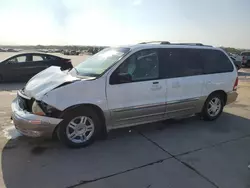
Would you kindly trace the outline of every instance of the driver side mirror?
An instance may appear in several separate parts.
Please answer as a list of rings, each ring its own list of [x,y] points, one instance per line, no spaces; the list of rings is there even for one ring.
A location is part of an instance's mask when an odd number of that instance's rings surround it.
[[[110,84],[113,85],[117,84],[128,83],[132,82],[132,78],[130,74],[126,73],[115,73],[111,75],[110,80]]]

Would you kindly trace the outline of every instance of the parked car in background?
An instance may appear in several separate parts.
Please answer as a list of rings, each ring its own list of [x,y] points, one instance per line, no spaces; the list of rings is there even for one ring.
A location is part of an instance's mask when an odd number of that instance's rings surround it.
[[[70,51],[68,50],[63,50],[62,54],[66,55],[70,55]]]
[[[79,55],[80,53],[80,51],[72,50],[64,50],[63,53],[65,55]]]
[[[97,138],[108,131],[114,129],[159,121],[171,118],[183,117],[198,114],[205,120],[210,121],[217,119],[222,113],[224,106],[235,101],[237,97],[238,73],[229,56],[221,49],[203,45],[173,44],[164,42],[159,44],[151,44],[147,43],[123,47],[107,48],[89,58],[68,72],[62,72],[59,68],[51,67],[33,77],[22,90],[18,91],[17,97],[12,104],[12,118],[17,129],[25,135],[33,137],[50,137],[57,134],[61,142],[71,147],[83,147],[89,145]]]
[[[71,50],[71,54],[69,55],[79,55],[80,53],[80,52],[75,50]]]
[[[242,59],[242,65],[247,66],[245,67],[250,67],[250,51],[246,51],[241,53]]]
[[[17,51],[19,50],[10,48],[6,50],[8,51],[6,52],[19,52]]]
[[[242,65],[242,61],[241,60],[237,60],[236,57],[230,56],[230,57],[233,61],[237,69],[237,70],[241,69]]]
[[[56,56],[42,53],[22,53],[15,55],[6,59],[5,60],[0,62],[0,82],[11,81],[25,81],[29,79],[36,74],[45,69],[51,66],[57,66],[61,68],[61,70],[65,70],[68,69],[73,68],[73,66],[70,59],[66,59],[61,57]]]

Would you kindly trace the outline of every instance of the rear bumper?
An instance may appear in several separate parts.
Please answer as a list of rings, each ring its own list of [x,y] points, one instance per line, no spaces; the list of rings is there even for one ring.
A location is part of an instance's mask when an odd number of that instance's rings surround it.
[[[55,128],[62,120],[62,119],[53,118],[49,117],[35,115],[24,110],[20,108],[18,103],[17,98],[12,102],[11,109],[12,107],[12,118],[16,129],[24,135],[31,137],[51,137]]]
[[[225,104],[229,104],[234,102],[234,100],[235,102],[238,96],[238,93],[235,91],[231,91],[233,92],[228,92],[227,95],[227,103]]]

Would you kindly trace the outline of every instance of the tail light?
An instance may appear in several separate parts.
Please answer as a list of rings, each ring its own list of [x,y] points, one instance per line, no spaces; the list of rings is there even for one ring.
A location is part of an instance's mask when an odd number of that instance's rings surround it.
[[[246,61],[246,57],[244,55],[242,58],[242,62],[245,63]]]
[[[233,91],[236,91],[238,86],[238,75],[237,77],[234,84]]]

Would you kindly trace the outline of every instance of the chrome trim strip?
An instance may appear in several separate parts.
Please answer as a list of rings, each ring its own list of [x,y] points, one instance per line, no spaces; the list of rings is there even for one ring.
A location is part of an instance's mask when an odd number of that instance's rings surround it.
[[[159,112],[161,113],[157,113],[148,115],[143,115],[129,118],[126,118],[120,119],[114,122],[118,122],[126,120],[131,120],[141,118],[150,117],[154,116],[163,115],[166,113],[164,112]]]
[[[157,122],[168,119],[169,118],[163,117],[161,118],[160,118],[156,120],[152,120],[142,121],[132,123],[117,125],[108,130],[112,130],[111,129],[113,130],[121,128],[129,127],[138,125],[150,123]]]
[[[17,94],[23,98],[30,100],[31,98],[25,95],[19,90],[18,89]]]
[[[167,105],[172,104],[182,103],[187,102],[191,102],[199,100],[201,98],[196,97],[196,98],[185,99],[172,101],[168,102],[164,103],[166,102],[160,103],[150,104],[135,106],[128,107],[122,108],[120,108],[112,110],[112,112],[120,112],[132,110],[144,108],[150,108],[154,107]]]
[[[120,112],[133,110],[137,109],[146,108],[150,108],[160,106],[165,106],[166,104],[165,102],[163,103],[148,104],[144,105],[134,106],[122,108],[120,108],[112,110],[112,112]]]
[[[194,107],[191,107],[187,108],[181,109],[169,111],[165,112],[168,114],[168,113],[172,113],[184,111],[190,110],[194,109]]]
[[[199,97],[195,97],[197,98],[193,98],[178,100],[166,102],[168,103],[165,105],[171,104],[182,103],[187,102],[191,102],[196,101],[200,99]]]

